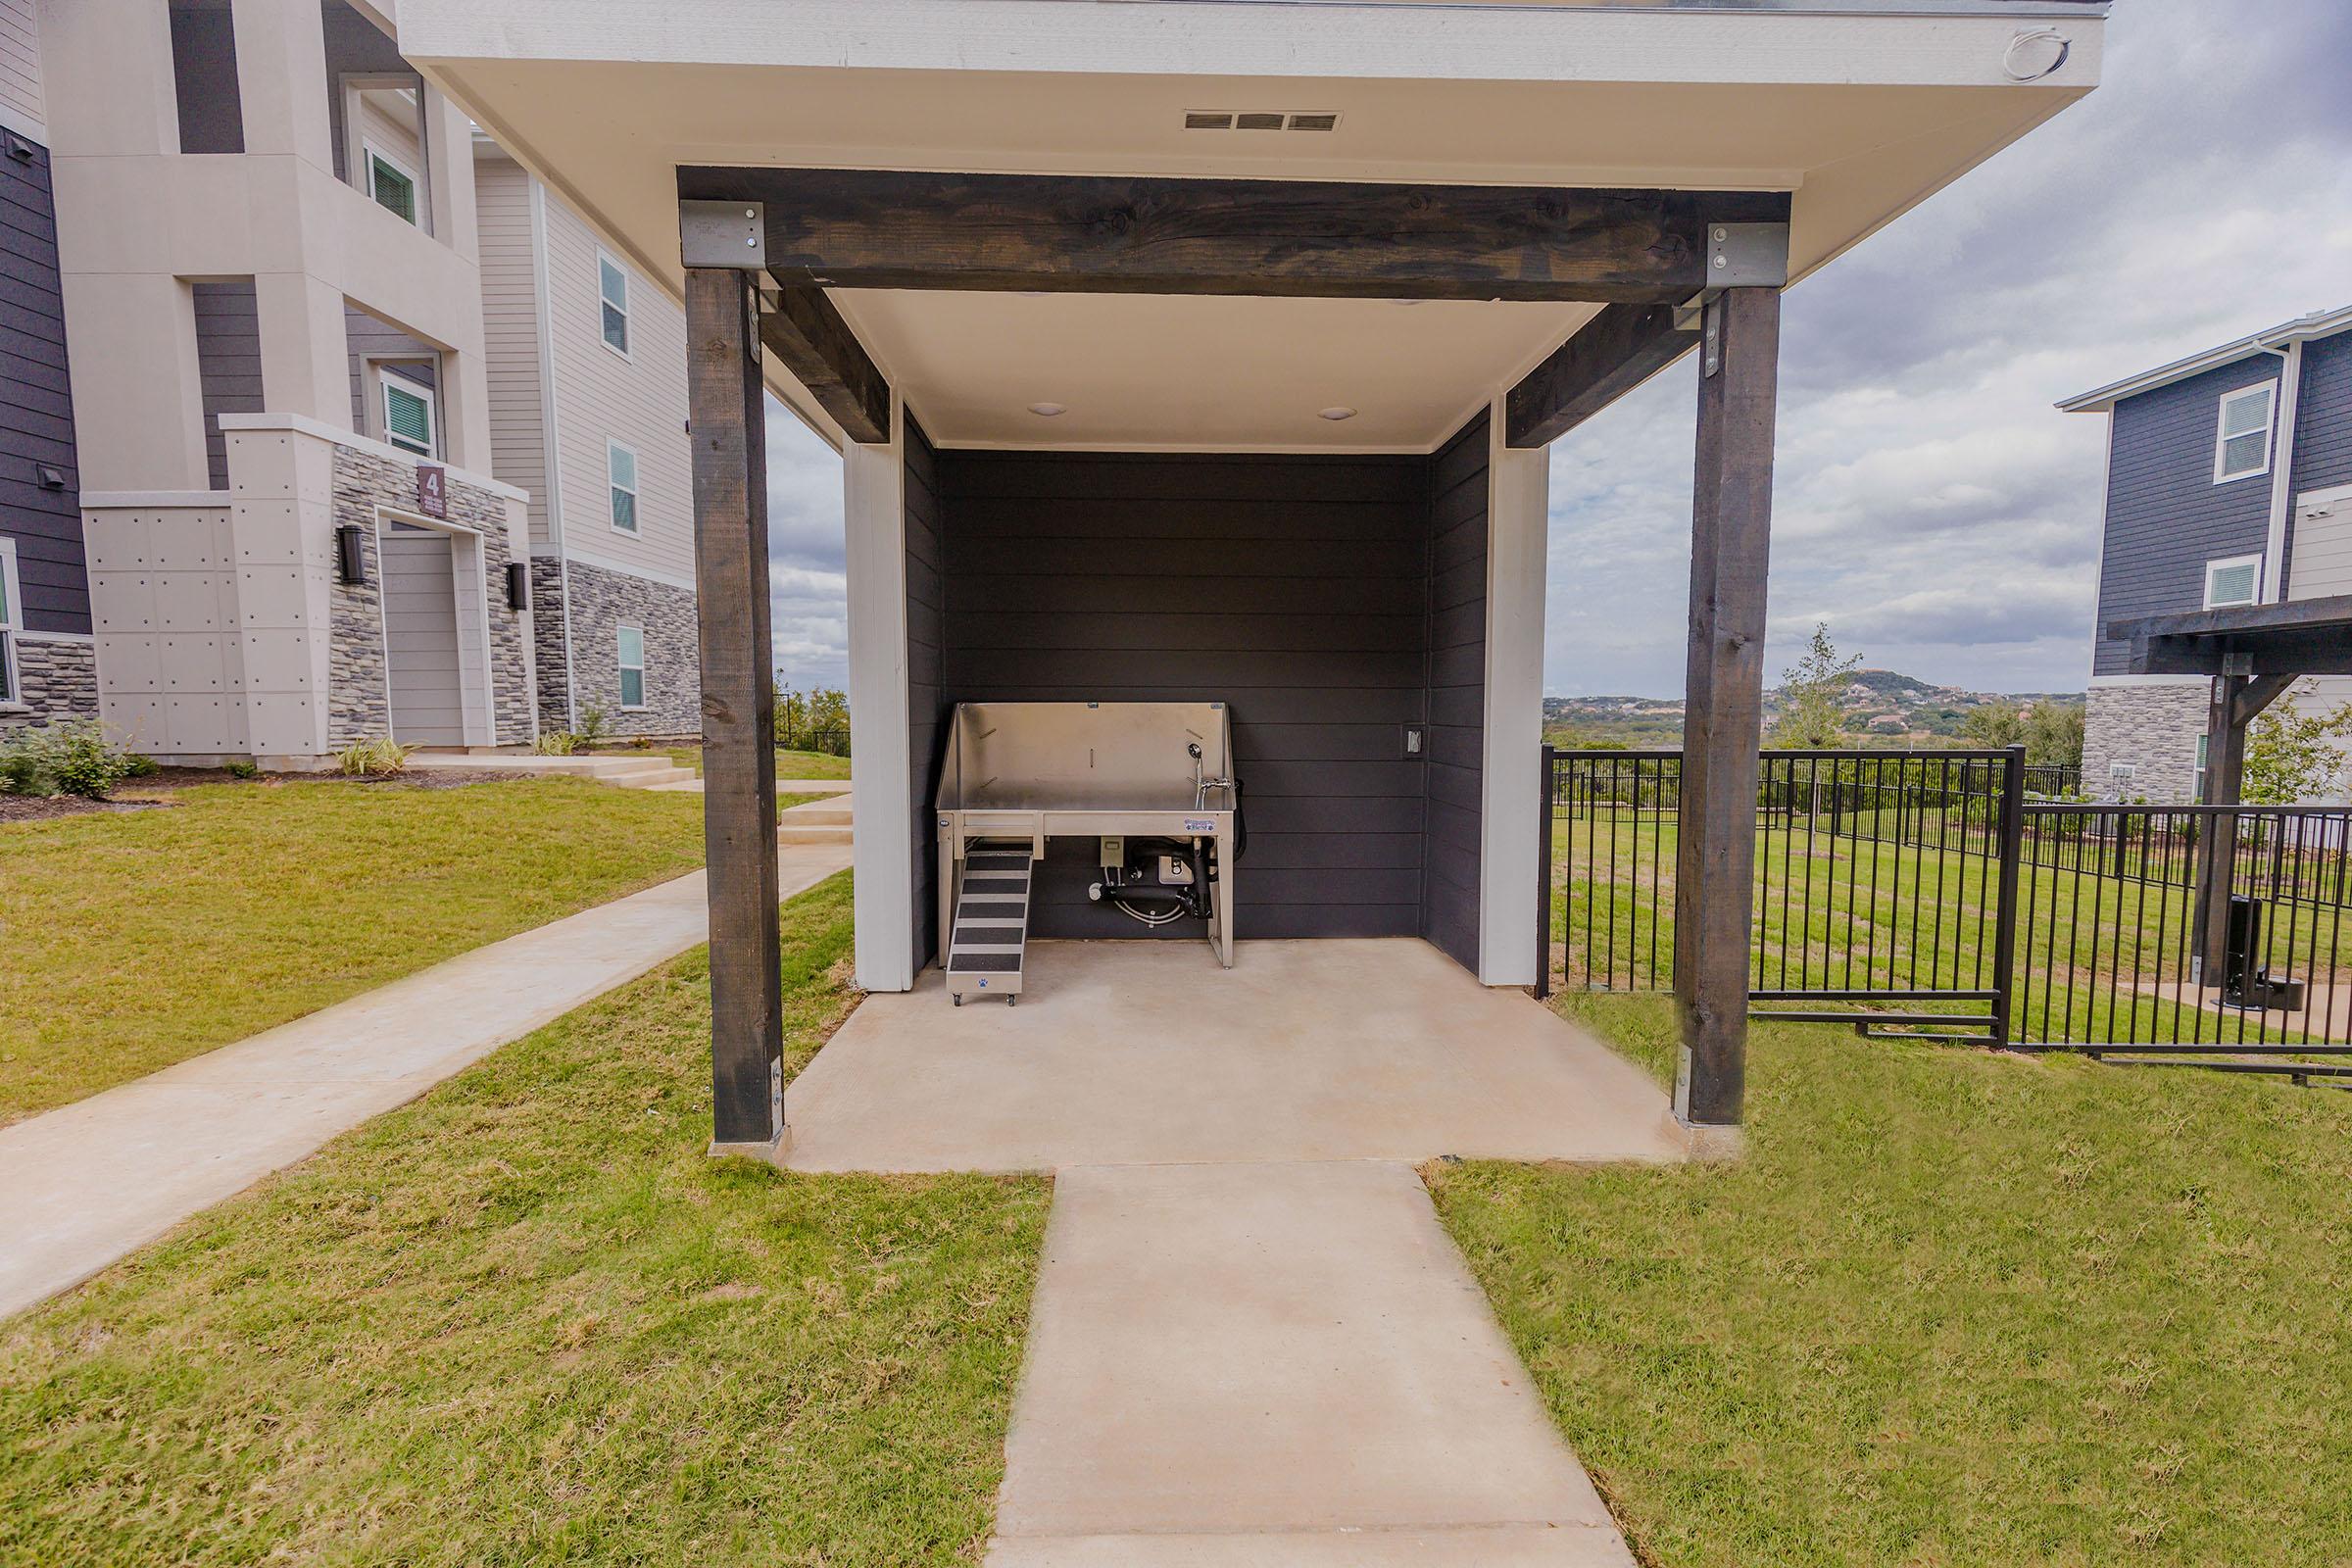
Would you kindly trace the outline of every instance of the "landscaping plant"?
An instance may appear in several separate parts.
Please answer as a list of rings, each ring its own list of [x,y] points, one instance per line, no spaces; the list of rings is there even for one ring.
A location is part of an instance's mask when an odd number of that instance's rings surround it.
[[[337,753],[338,763],[343,775],[362,778],[394,776],[406,771],[409,759],[416,748],[404,745],[387,735],[370,740],[351,743]]]
[[[0,742],[0,792],[33,796],[71,795],[95,800],[106,800],[118,783],[139,771],[136,760],[108,739],[102,726],[94,720],[21,730]],[[148,760],[146,770],[152,773],[155,764]]]

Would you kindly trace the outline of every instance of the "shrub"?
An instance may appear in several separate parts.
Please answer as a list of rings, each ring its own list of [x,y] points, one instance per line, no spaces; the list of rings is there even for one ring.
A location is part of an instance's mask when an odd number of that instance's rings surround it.
[[[346,776],[366,778],[391,776],[405,771],[414,748],[403,745],[389,736],[349,744],[337,754],[338,764]]]
[[[258,763],[254,760],[242,759],[233,759],[224,763],[224,769],[233,778],[244,780],[251,780],[259,777],[261,770]]]
[[[133,762],[122,748],[112,744],[96,720],[23,730],[0,744],[0,785],[10,794],[42,795],[68,794],[95,800],[106,799],[118,783],[134,772]]]
[[[151,757],[134,753],[125,755],[126,778],[145,778],[154,776],[160,772],[160,764]]]
[[[605,738],[607,719],[603,709],[592,706],[582,710],[577,730],[573,732],[576,748],[583,750],[592,748]]]
[[[580,738],[571,731],[553,730],[542,732],[533,743],[533,750],[537,755],[561,757],[573,755],[577,749]]]

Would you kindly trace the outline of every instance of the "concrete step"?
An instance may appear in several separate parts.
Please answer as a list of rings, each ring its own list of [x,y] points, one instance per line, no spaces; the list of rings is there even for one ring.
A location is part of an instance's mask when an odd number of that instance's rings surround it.
[[[780,824],[777,831],[779,844],[847,844],[853,842],[853,830],[847,826],[820,826],[814,827],[784,825]]]
[[[700,782],[692,769],[664,762],[661,765],[623,773],[598,775],[602,780],[629,788],[655,789],[686,782]]]
[[[835,800],[807,803],[785,809],[779,819],[786,824],[806,826],[849,826],[853,820],[853,810],[850,806]]]

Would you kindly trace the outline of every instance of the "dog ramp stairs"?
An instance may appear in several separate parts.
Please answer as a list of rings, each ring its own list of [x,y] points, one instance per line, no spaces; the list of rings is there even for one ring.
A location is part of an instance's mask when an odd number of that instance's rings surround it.
[[[953,1002],[959,1006],[966,996],[1003,996],[1012,1005],[1021,992],[1033,869],[1032,844],[982,843],[967,848],[963,857],[946,973]]]

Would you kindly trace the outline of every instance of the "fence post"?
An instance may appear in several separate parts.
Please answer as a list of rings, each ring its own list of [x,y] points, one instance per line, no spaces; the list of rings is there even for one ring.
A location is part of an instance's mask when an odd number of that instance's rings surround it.
[[[2025,750],[2021,745],[2008,748],[2002,778],[1994,965],[1993,1043],[1997,1050],[2011,1046],[2015,1029],[2013,993],[2016,956],[2019,890],[2025,819]]]
[[[1540,845],[1538,875],[1539,911],[1536,928],[1538,945],[1537,980],[1532,994],[1541,1001],[1550,996],[1551,898],[1557,778],[1555,762],[1556,749],[1547,743],[1541,750],[1542,768]]]

